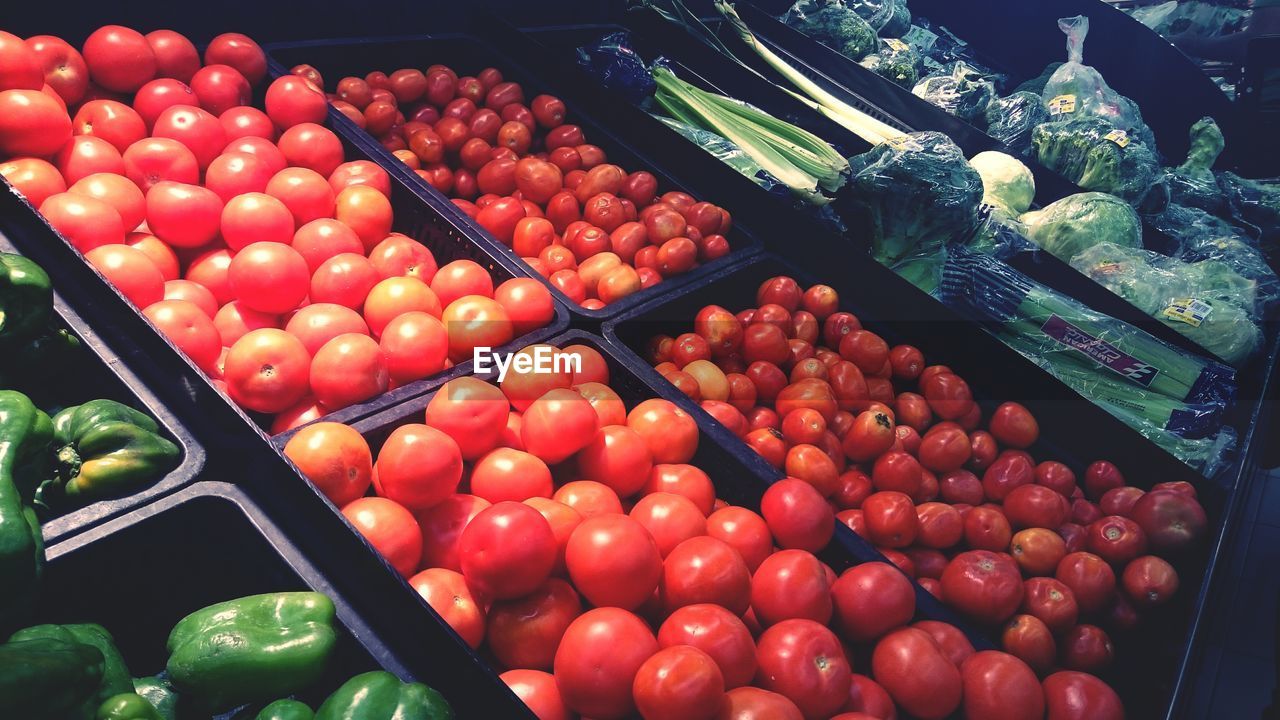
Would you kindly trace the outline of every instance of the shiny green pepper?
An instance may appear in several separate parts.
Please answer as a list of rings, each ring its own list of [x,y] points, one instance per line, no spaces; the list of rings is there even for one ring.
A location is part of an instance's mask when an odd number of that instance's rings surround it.
[[[159,426],[150,416],[113,400],[101,399],[65,409],[52,418],[57,462],[53,487],[45,486],[41,500],[54,505],[62,499],[81,503],[129,490],[146,481],[154,479],[175,467],[179,459],[181,449],[159,434]]]
[[[177,720],[186,716],[179,710],[182,705],[179,697],[165,676],[153,676],[133,679],[134,692],[146,700],[156,709],[162,720]]]
[[[40,266],[23,256],[10,253],[0,253],[0,344],[5,348],[10,348],[29,339],[42,331],[52,316],[53,306],[53,293],[51,280],[48,275]]]
[[[0,628],[13,627],[29,611],[34,601],[43,569],[44,551],[40,527],[34,511],[25,503],[21,485],[31,484],[25,479],[49,452],[53,433],[48,418],[24,395],[15,391],[0,390]]]
[[[331,600],[322,594],[311,592],[283,592],[246,597],[214,605],[188,615],[173,628],[167,642],[170,654],[167,670],[174,687],[184,698],[188,694],[215,712],[225,711],[245,703],[262,702],[294,694],[322,676],[335,645],[336,636],[333,624],[335,609]]]
[[[95,720],[164,720],[160,713],[148,700],[137,694],[130,692],[113,696],[104,701],[98,708],[95,715]]]
[[[91,645],[48,638],[41,638],[0,644],[0,717],[18,719],[82,718],[91,720],[91,715],[84,715],[84,704],[98,692],[104,672],[104,660],[101,652]]]
[[[304,703],[290,699],[282,699],[269,704],[258,713],[254,720],[313,720],[315,716],[311,708]]]
[[[77,642],[96,647],[104,658],[104,671],[98,691],[90,700],[88,709],[91,713],[100,704],[107,699],[120,694],[133,692],[132,680],[124,659],[115,645],[114,639],[104,627],[94,624],[56,625],[48,624],[26,628],[15,633],[10,638],[10,642],[38,639],[54,639],[66,642]]]
[[[421,683],[404,683],[390,673],[383,671],[372,671],[353,677],[330,696],[316,712],[315,720],[450,720],[455,717],[450,705],[437,691]]]

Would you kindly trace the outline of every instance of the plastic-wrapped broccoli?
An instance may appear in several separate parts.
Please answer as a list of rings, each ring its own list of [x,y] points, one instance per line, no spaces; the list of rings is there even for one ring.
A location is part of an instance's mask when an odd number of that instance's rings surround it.
[[[862,17],[839,0],[800,0],[782,17],[786,24],[794,28],[851,59],[857,61],[874,51],[878,44],[876,30]]]
[[[912,89],[912,93],[964,120],[971,122],[983,117],[988,105],[994,100],[996,95],[994,84],[981,73],[964,62],[957,61],[945,74],[934,75],[920,80]]]
[[[1190,146],[1186,161],[1176,168],[1169,168],[1166,172],[1166,181],[1170,189],[1172,203],[1199,208],[1212,212],[1220,212],[1225,205],[1225,199],[1211,168],[1224,148],[1225,140],[1216,122],[1211,117],[1206,117],[1193,124],[1190,131]]]
[[[1140,218],[1130,205],[1107,193],[1087,192],[1069,196],[1048,205],[1041,209],[1023,214],[1019,220],[1024,224],[1027,237],[1047,252],[1065,261],[1069,261],[1084,250],[1098,243],[1111,243],[1121,247],[1138,248],[1142,247],[1142,228]]]
[[[1280,185],[1268,184],[1244,178],[1230,172],[1216,173],[1219,186],[1222,190],[1232,211],[1236,216],[1273,234],[1280,225]]]
[[[1049,107],[1051,116],[1064,115],[1094,117],[1108,121],[1111,125],[1141,138],[1148,145],[1150,132],[1146,129],[1135,104],[1110,88],[1097,69],[1083,64],[1083,45],[1089,29],[1089,20],[1085,15],[1059,19],[1059,27],[1067,36],[1068,61],[1056,70],[1045,85],[1042,96]]]
[[[895,0],[893,3],[893,11],[891,16],[884,26],[879,29],[880,35],[887,37],[897,37],[903,35],[911,28],[912,16],[905,0]]]
[[[1096,117],[1077,117],[1070,119],[1041,124],[1033,130],[1032,140],[1039,162],[1069,179],[1084,189],[1110,193],[1134,203],[1140,201],[1153,187],[1160,168],[1156,156],[1145,144],[1122,129]]]
[[[988,135],[1004,143],[1012,150],[1022,156],[1030,156],[1032,149],[1032,133],[1035,127],[1049,120],[1048,111],[1039,93],[1020,91],[990,103],[985,112],[985,119]]]
[[[911,16],[904,0],[844,0],[844,5],[868,22],[877,32],[886,37],[899,37],[909,29],[911,22]]]
[[[877,260],[891,266],[911,256],[933,254],[948,241],[966,241],[976,225],[983,191],[981,178],[966,160],[962,151],[945,134],[930,131],[912,134],[901,141],[885,143],[850,159],[852,174],[845,196],[854,209],[868,220],[873,253]]]
[[[887,79],[902,87],[909,89],[915,85],[919,77],[920,57],[910,45],[901,40],[891,38],[882,40],[878,50],[862,59],[860,64]]]
[[[1071,260],[1073,267],[1160,321],[1232,365],[1240,365],[1251,357],[1262,344],[1262,332],[1250,315],[1253,304],[1253,284],[1222,264],[1211,261],[1188,263],[1145,250],[1100,243],[1084,250]]]
[[[1209,268],[1219,265],[1229,268],[1233,275],[1245,278],[1252,284],[1254,298],[1253,312],[1256,317],[1267,317],[1270,308],[1280,299],[1280,281],[1253,240],[1237,227],[1201,209],[1172,205],[1163,212],[1148,218],[1152,226],[1178,241],[1179,246],[1171,255],[1200,267]]]

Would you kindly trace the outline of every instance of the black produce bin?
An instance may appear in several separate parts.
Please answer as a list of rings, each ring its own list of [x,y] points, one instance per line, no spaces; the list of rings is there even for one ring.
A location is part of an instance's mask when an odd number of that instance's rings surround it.
[[[1125,699],[1127,711],[1135,718],[1174,717],[1186,700],[1185,685],[1195,679],[1203,640],[1201,622],[1213,594],[1220,590],[1213,580],[1218,561],[1233,539],[1240,500],[1258,465],[1253,439],[1259,431],[1261,408],[1254,402],[1241,437],[1242,456],[1228,470],[1211,480],[1203,477],[1095,405],[1046,374],[1029,372],[1004,355],[1015,352],[935,303],[929,307],[918,300],[885,290],[887,278],[897,277],[868,258],[865,269],[848,266],[840,277],[818,278],[773,255],[765,254],[717,274],[708,284],[645,305],[605,324],[606,340],[642,358],[649,340],[658,333],[673,336],[692,331],[692,319],[705,305],[716,304],[735,312],[756,305],[756,290],[764,280],[780,275],[791,275],[804,287],[822,281],[834,287],[841,296],[841,309],[856,314],[867,328],[881,334],[890,344],[907,343],[920,348],[929,364],[943,363],[967,379],[975,397],[988,414],[998,403],[1013,399],[1027,406],[1040,422],[1040,440],[1029,451],[1039,459],[1056,459],[1069,465],[1080,475],[1087,464],[1098,459],[1112,460],[1124,473],[1129,483],[1146,489],[1159,482],[1183,480],[1193,483],[1213,529],[1203,549],[1177,563],[1182,587],[1169,604],[1144,614],[1142,623],[1132,633],[1114,634],[1117,659],[1105,677]],[[639,377],[673,400],[684,396],[646,363],[636,370]],[[993,628],[985,636],[999,639]],[[712,421],[698,410],[699,420]]]
[[[48,544],[104,521],[191,483],[205,467],[206,456],[204,447],[184,422],[109,348],[89,325],[55,290],[55,324],[68,330],[80,339],[82,345],[74,367],[40,386],[11,388],[27,393],[36,405],[53,414],[59,409],[81,404],[92,399],[106,398],[118,401],[147,413],[161,426],[162,434],[179,446],[181,454],[177,465],[167,473],[141,486],[60,514],[42,524],[43,539]],[[7,238],[0,233],[0,252],[15,252]]]
[[[363,77],[371,71],[391,72],[404,67],[424,68],[435,63],[447,64],[463,74],[495,66],[507,80],[520,83],[528,100],[545,92],[561,98],[567,106],[566,122],[581,126],[587,142],[602,147],[610,161],[630,172],[646,169],[658,178],[659,193],[683,189],[698,199],[729,207],[732,195],[722,184],[722,178],[733,171],[699,163],[682,154],[684,148],[659,123],[633,107],[622,109],[621,115],[602,122],[594,105],[579,98],[579,88],[554,80],[538,68],[537,46],[515,34],[519,44],[495,37],[450,34],[426,36],[329,40],[269,45],[273,76],[301,63],[316,67],[331,87],[343,76]],[[545,284],[580,324],[592,325],[678,287],[698,282],[709,272],[758,251],[764,230],[742,220],[734,207],[727,208],[734,213],[734,227],[727,237],[732,253],[598,310],[585,309],[544,280]],[[353,137],[359,137],[364,150],[396,174],[400,182],[488,251],[521,268],[523,274],[541,278],[515,254],[370,137],[344,118],[340,122]]]
[[[187,614],[216,603],[258,593],[315,590],[333,599],[342,631],[326,676],[298,697],[314,707],[348,678],[367,670],[385,669],[406,680],[424,682],[444,694],[460,717],[532,717],[500,682],[482,672],[464,644],[451,637],[442,623],[429,635],[415,634],[421,623],[396,624],[406,607],[401,598],[350,591],[357,579],[351,565],[379,565],[365,554],[345,555],[337,546],[331,555],[317,555],[301,549],[292,539],[300,532],[322,532],[338,528],[302,528],[275,521],[239,489],[223,483],[202,482],[48,549],[45,584],[34,623],[99,623],[113,634],[135,678],[163,672],[167,656],[165,645],[170,629]]]

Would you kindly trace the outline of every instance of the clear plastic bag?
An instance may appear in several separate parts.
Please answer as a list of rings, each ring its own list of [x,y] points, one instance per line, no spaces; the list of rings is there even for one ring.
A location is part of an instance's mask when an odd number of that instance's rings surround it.
[[[1247,179],[1230,172],[1215,173],[1219,186],[1223,192],[1233,215],[1261,228],[1270,235],[1274,235],[1280,227],[1280,185]]]
[[[1164,37],[1185,33],[1190,33],[1204,37],[1214,37],[1241,31],[1249,15],[1247,10],[1196,0],[1171,0],[1157,5],[1135,8],[1129,12],[1137,20]]]
[[[918,82],[921,59],[911,45],[902,40],[890,38],[881,41],[878,50],[862,59],[859,64],[902,87],[910,89]]]
[[[634,104],[642,104],[652,97],[656,89],[656,84],[646,63],[632,47],[629,33],[624,31],[607,34],[595,43],[577,49],[578,64],[589,74],[597,79],[602,86],[621,93]]]
[[[948,242],[967,242],[976,227],[983,188],[980,176],[968,163],[959,147],[944,134],[930,131],[912,134],[900,140],[880,144],[867,152],[850,158],[851,177],[843,196],[854,213],[866,218],[874,256],[885,265],[893,266],[911,257],[933,255]]]
[[[1113,194],[1131,203],[1137,204],[1156,186],[1161,170],[1156,154],[1138,138],[1100,118],[1081,116],[1042,124],[1033,129],[1032,140],[1038,161],[1085,189]]]
[[[987,106],[985,113],[986,133],[1005,144],[1018,155],[1024,157],[1030,156],[1033,150],[1032,137],[1033,128],[1049,120],[1048,111],[1040,95],[1032,92],[1019,91],[1004,98],[996,99]]]
[[[1240,366],[1255,354],[1262,344],[1262,330],[1251,316],[1256,290],[1253,282],[1233,272],[1229,267],[1211,260],[1191,263],[1140,249],[1100,243],[1081,252],[1069,261],[1074,268],[1231,365]]]
[[[1177,241],[1178,245],[1169,255],[1208,268],[1214,267],[1209,262],[1223,265],[1236,275],[1245,278],[1252,284],[1254,301],[1251,311],[1255,317],[1267,318],[1280,300],[1280,281],[1253,239],[1242,230],[1226,221],[1200,209],[1172,205],[1162,213],[1148,218],[1151,225]]]
[[[851,8],[842,0],[798,0],[782,17],[783,23],[857,62],[876,50],[878,45],[877,28],[858,12]]]
[[[1170,190],[1171,202],[1181,205],[1199,208],[1212,212],[1220,212],[1225,209],[1226,201],[1212,169],[1225,146],[1225,139],[1216,122],[1211,117],[1205,117],[1193,124],[1190,130],[1190,144],[1187,158],[1180,166],[1166,169],[1165,178]]]
[[[1023,214],[1020,219],[1028,238],[1049,253],[1067,262],[1086,249],[1098,243],[1110,243],[1127,248],[1140,248],[1142,244],[1142,227],[1139,217],[1132,207],[1114,196],[1105,193],[1089,192],[1075,194],[1054,202],[1040,209]]]
[[[984,118],[987,107],[996,97],[995,85],[976,69],[961,61],[947,68],[945,73],[924,78],[912,88],[912,93],[964,120],[970,122]]]

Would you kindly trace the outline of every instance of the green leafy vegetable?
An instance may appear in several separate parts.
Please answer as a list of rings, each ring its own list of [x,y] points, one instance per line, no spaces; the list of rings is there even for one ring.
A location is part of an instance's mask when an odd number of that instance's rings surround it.
[[[1139,139],[1109,122],[1094,117],[1076,117],[1072,119],[1044,123],[1033,129],[1032,140],[1039,162],[1069,179],[1084,189],[1110,193],[1135,203],[1148,193],[1153,186],[1159,167],[1155,154]]]
[[[1083,250],[1098,243],[1110,243],[1123,247],[1141,247],[1142,239],[1141,221],[1133,208],[1115,196],[1098,192],[1072,194],[1041,209],[1023,214],[1019,220],[1025,225],[1027,237],[1052,255],[1068,262]]]
[[[1035,196],[1035,179],[1029,168],[1016,158],[1001,152],[988,151],[977,154],[970,160],[970,164],[978,173],[982,180],[984,191],[982,202],[1010,215],[1020,215],[1029,209]]]

